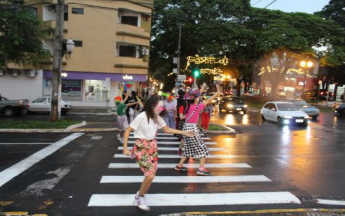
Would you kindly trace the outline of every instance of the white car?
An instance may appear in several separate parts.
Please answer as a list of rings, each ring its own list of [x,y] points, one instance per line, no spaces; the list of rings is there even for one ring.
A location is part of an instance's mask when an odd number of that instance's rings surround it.
[[[309,117],[306,113],[300,110],[294,104],[290,102],[280,101],[270,101],[265,104],[261,110],[261,116],[262,120],[266,120],[276,122],[280,125],[287,125],[298,124],[306,126],[308,125],[308,121]]]
[[[41,97],[36,99],[30,103],[30,106],[29,111],[32,112],[46,112],[50,113],[51,107],[51,101],[50,97]],[[68,113],[68,112],[71,108],[72,107],[71,104],[63,100],[61,100],[61,114],[64,115]]]

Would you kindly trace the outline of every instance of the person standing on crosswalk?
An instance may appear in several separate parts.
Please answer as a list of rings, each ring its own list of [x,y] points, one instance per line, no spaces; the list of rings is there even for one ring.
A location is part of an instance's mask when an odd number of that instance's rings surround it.
[[[221,93],[219,84],[216,84],[217,92],[211,97],[204,101],[200,103],[199,98],[202,93],[206,91],[206,86],[202,85],[201,89],[192,89],[189,93],[185,95],[186,104],[185,109],[185,123],[183,127],[183,131],[192,131],[197,135],[193,137],[184,137],[184,149],[183,154],[178,165],[176,165],[175,170],[180,171],[187,171],[187,168],[183,166],[186,159],[190,157],[199,157],[200,159],[199,167],[197,171],[197,175],[207,176],[211,173],[204,167],[206,160],[206,158],[209,154],[209,150],[200,136],[200,132],[197,125],[198,125],[199,115],[209,103]]]
[[[120,101],[121,99],[121,97],[117,97],[116,100],[116,111],[117,115],[116,120],[118,129],[117,132],[117,138],[122,144],[123,142],[123,136],[124,130],[126,130],[129,124],[128,123],[128,122],[126,114],[126,110],[129,106],[134,105],[135,105],[139,102],[132,103],[128,103],[126,104]],[[126,96],[124,100],[125,101],[127,100],[128,96]]]
[[[164,102],[156,96],[151,96],[144,106],[143,110],[133,121],[126,130],[124,134],[123,154],[135,158],[145,177],[141,185],[140,189],[135,196],[135,203],[141,210],[148,211],[150,210],[145,201],[144,196],[148,191],[157,171],[158,155],[157,146],[157,142],[155,139],[158,129],[163,129],[164,133],[177,134],[182,134],[188,137],[192,137],[196,135],[193,131],[184,131],[173,129],[167,126],[161,115],[164,110]],[[130,154],[128,148],[128,139],[129,135],[132,130],[134,130],[134,137],[136,140]]]

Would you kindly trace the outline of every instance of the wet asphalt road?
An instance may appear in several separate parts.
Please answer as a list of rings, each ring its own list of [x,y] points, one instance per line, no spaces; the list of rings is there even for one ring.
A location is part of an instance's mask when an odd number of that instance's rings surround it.
[[[223,113],[212,118],[213,123],[226,124],[240,132],[236,135],[209,135],[213,141],[219,142],[217,146],[226,149],[220,153],[213,153],[237,156],[230,159],[209,159],[208,163],[248,163],[252,169],[209,169],[213,176],[230,175],[264,175],[273,181],[264,183],[257,182],[251,183],[209,183],[197,184],[193,183],[185,184],[176,183],[164,184],[153,184],[149,193],[212,193],[235,192],[288,191],[300,199],[302,204],[211,206],[193,206],[177,207],[173,206],[153,207],[151,212],[145,213],[141,212],[134,207],[87,207],[91,194],[113,193],[134,194],[141,184],[135,183],[127,183],[116,185],[99,183],[102,176],[109,175],[142,175],[139,169],[108,169],[109,163],[127,163],[131,159],[123,158],[114,158],[114,153],[122,153],[117,149],[120,145],[112,132],[102,133],[88,133],[72,141],[49,156],[31,167],[7,183],[0,187],[0,202],[10,201],[12,204],[5,205],[4,211],[28,211],[32,213],[46,213],[50,215],[157,215],[165,213],[192,211],[224,211],[266,209],[273,208],[341,208],[341,206],[330,206],[317,204],[316,199],[328,199],[345,200],[345,173],[343,169],[345,162],[345,144],[344,140],[345,118],[326,114],[321,115],[319,119],[311,122],[307,128],[301,127],[279,127],[276,123],[262,122],[257,112],[248,112],[248,114],[229,114]],[[49,145],[49,144],[0,145],[0,171],[4,170]],[[0,133],[1,143],[54,143],[71,134],[32,134]],[[94,122],[106,122],[113,125],[113,119],[108,116],[71,115],[67,117]],[[175,176],[178,182],[178,177],[186,174],[167,169],[159,169],[157,176]],[[26,120],[38,118],[49,118],[49,116],[35,115],[24,116]],[[177,163],[178,159],[160,159],[159,163]],[[187,175],[196,175],[192,170]],[[160,150],[161,154],[167,153]]]

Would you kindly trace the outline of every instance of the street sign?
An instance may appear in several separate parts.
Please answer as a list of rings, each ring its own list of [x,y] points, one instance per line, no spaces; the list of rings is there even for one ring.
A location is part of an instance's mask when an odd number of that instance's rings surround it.
[[[178,81],[182,81],[186,80],[186,75],[178,75]]]

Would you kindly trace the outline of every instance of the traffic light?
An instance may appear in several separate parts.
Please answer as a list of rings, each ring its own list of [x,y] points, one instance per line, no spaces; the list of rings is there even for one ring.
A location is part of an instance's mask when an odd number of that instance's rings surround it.
[[[188,78],[188,83],[192,84],[193,82],[193,78],[191,77]]]
[[[194,78],[195,77],[199,77],[200,73],[199,68],[195,68],[193,71]]]

